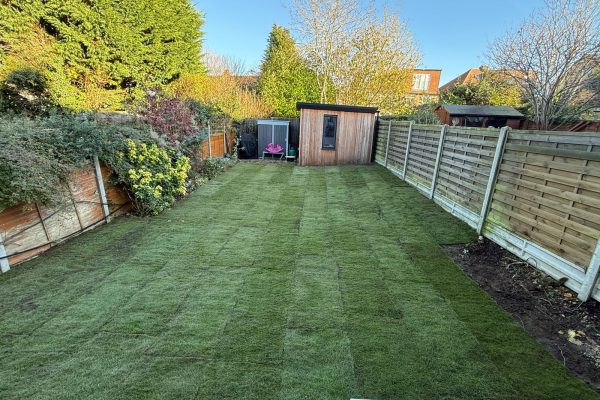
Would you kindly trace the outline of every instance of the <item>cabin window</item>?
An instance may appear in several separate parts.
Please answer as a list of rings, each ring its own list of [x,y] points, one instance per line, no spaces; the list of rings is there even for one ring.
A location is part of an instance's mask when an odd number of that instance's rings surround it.
[[[322,143],[322,150],[335,150],[336,146],[337,122],[337,115],[325,115],[324,118],[323,136]]]

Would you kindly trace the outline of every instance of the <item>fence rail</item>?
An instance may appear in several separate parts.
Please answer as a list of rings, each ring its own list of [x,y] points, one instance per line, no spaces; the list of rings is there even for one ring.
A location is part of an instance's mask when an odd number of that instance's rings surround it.
[[[600,135],[592,133],[538,132],[513,130],[421,125],[406,121],[379,121],[374,159],[485,236],[556,279],[568,278],[566,285],[578,293],[581,301],[592,297],[600,301],[600,240]]]

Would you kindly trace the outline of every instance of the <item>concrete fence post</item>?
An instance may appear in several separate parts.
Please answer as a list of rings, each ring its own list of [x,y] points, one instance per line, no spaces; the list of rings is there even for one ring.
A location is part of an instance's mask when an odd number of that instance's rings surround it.
[[[447,127],[447,125],[443,125],[441,130],[436,159],[436,163],[434,169],[432,180],[432,185],[430,195],[430,199],[433,199],[436,187],[439,171],[442,156],[443,152],[443,148]]]
[[[501,128],[492,164],[484,198],[477,228],[477,233],[481,234],[488,214],[499,170],[501,163],[505,145],[508,137],[509,129],[508,127]]]
[[[592,296],[600,274],[600,239],[598,239],[595,250],[592,257],[589,265],[586,271],[585,277],[578,295],[578,298],[582,301],[587,301]]]
[[[94,155],[93,159],[97,184],[103,210],[106,222],[110,222],[110,212],[106,195],[102,173],[98,157]]]
[[[1,233],[0,236],[0,271],[3,273],[9,271],[10,269],[9,261],[7,255],[4,245],[3,239],[3,235]]]
[[[388,161],[389,147],[391,130],[392,120],[390,119],[388,126],[387,138],[385,156],[385,165],[386,169],[388,165]]]
[[[409,159],[410,148],[412,137],[412,133],[413,129],[414,121],[410,121],[409,125],[408,134],[407,140],[405,157],[404,161],[402,177],[403,179],[407,179],[406,178],[407,167]]]

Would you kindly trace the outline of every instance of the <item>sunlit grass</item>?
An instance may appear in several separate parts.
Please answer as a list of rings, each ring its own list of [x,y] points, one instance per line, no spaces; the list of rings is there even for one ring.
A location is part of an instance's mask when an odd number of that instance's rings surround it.
[[[379,399],[596,399],[596,394],[572,376],[533,340],[443,253],[438,244],[469,242],[475,233],[379,166],[304,168],[273,164],[242,164],[202,188],[168,212],[152,219],[121,218],[0,276],[0,399],[94,398],[99,399],[166,398],[209,399],[348,399],[352,397]]]

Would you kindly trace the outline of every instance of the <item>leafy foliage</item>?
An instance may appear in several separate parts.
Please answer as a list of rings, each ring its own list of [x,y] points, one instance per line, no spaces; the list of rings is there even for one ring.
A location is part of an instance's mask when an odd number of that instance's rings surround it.
[[[435,114],[433,105],[426,104],[416,108],[413,113],[408,116],[408,119],[413,121],[418,124],[440,124],[439,117]]]
[[[36,202],[52,205],[63,201],[66,194],[61,190],[62,184],[70,172],[87,158],[96,154],[105,162],[110,163],[116,152],[121,149],[128,138],[139,140],[151,140],[147,127],[105,123],[83,116],[68,117],[64,116],[53,116],[49,118],[36,120],[22,117],[0,120],[0,204],[13,205],[22,202]]]
[[[203,160],[199,163],[197,172],[203,177],[210,179],[214,178],[225,171],[227,167],[235,162],[235,160],[226,158],[212,158]]]
[[[275,116],[288,117],[297,116],[296,102],[301,101],[315,102],[319,101],[320,95],[315,73],[310,70],[299,54],[294,41],[288,29],[274,25],[270,34],[261,69],[261,73],[258,84],[258,91],[266,103],[273,107]]]
[[[129,139],[127,143],[127,151],[117,153],[114,161],[111,165],[117,173],[119,180],[129,188],[133,194],[132,198],[138,212],[145,215],[151,214],[156,215],[174,203],[177,196],[183,196],[187,193],[186,184],[190,167],[189,157],[177,157],[167,150],[159,148],[155,143],[150,144],[142,143]]]
[[[71,161],[53,139],[56,133],[52,131],[41,129],[35,121],[24,120],[16,123],[8,123],[4,121],[0,125],[0,205],[8,206],[22,202],[30,202],[37,201],[48,204],[60,201],[65,194],[56,189],[61,187],[60,182],[70,171]]]
[[[210,105],[235,119],[256,118],[268,116],[272,113],[272,108],[257,94],[252,85],[249,85],[244,81],[247,76],[233,75],[230,71],[226,70],[219,74],[209,76],[202,74],[188,74],[184,75],[170,86],[169,90],[177,96],[186,99],[191,99],[206,104]]]
[[[480,105],[509,106],[522,109],[523,105],[522,95],[518,85],[511,77],[499,71],[492,71],[483,67],[483,76],[476,82],[472,83],[458,84],[447,91],[442,93],[442,102],[451,104]]]
[[[179,147],[181,143],[186,141],[199,133],[201,122],[199,117],[190,106],[190,104],[177,96],[170,96],[153,92],[147,96],[146,100],[141,108],[140,113],[144,118],[165,140],[168,145],[175,148]]]
[[[145,88],[166,85],[185,73],[202,71],[200,60],[200,46],[202,19],[189,0],[157,1],[135,1],[107,0],[91,2],[84,0],[25,0],[21,1],[5,1],[0,4],[0,77],[26,66],[32,66],[48,79],[51,96],[55,103],[74,110],[102,109],[121,109],[125,101],[142,96]]]
[[[48,83],[46,77],[39,71],[33,68],[23,68],[25,69],[15,70],[9,73],[4,81],[0,82],[0,112],[4,112],[25,113],[33,115],[39,115],[48,111],[52,106],[48,89]]]

